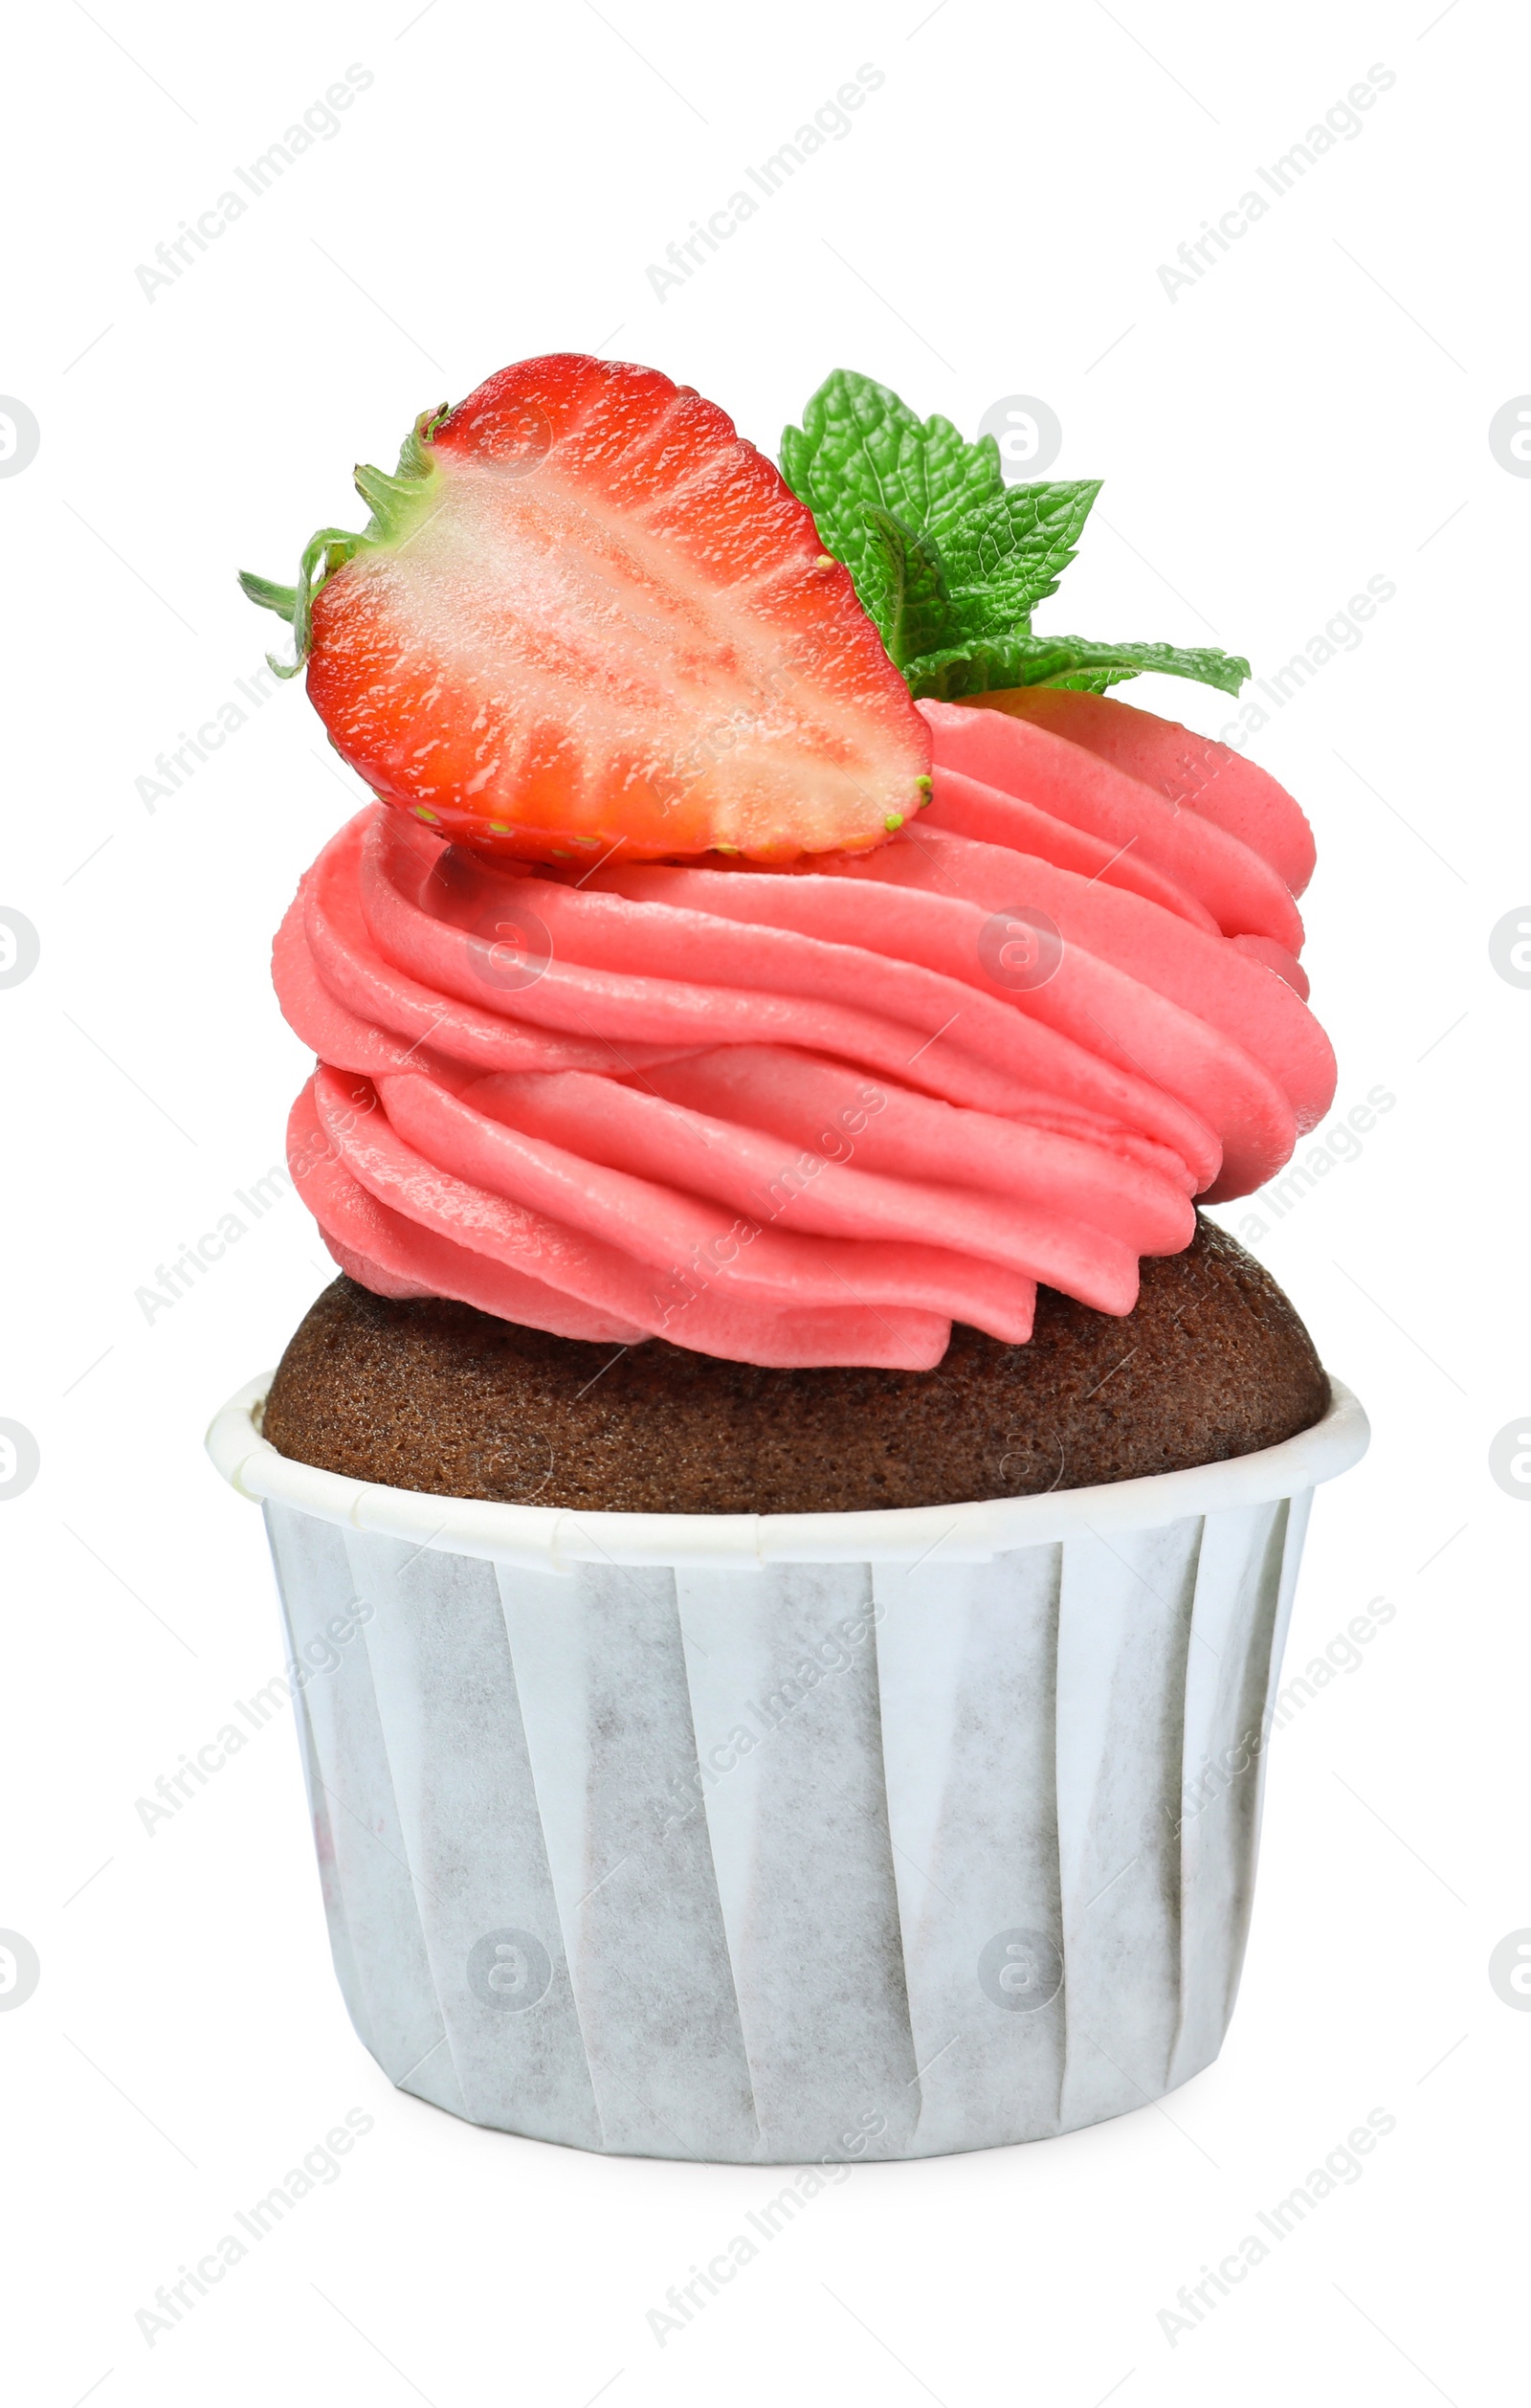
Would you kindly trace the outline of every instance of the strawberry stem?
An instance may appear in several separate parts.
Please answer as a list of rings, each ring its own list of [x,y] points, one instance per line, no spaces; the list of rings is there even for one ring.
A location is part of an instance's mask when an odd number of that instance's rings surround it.
[[[436,467],[427,449],[450,413],[449,404],[422,412],[403,443],[396,471],[391,475],[370,464],[358,464],[353,473],[354,485],[372,514],[361,534],[335,527],[318,529],[302,551],[297,586],[285,587],[254,572],[238,571],[241,590],[256,605],[273,611],[294,628],[295,658],[287,664],[267,654],[268,664],[279,678],[292,679],[304,667],[311,645],[311,610],[314,597],[330,576],[364,550],[392,547],[413,530]]]

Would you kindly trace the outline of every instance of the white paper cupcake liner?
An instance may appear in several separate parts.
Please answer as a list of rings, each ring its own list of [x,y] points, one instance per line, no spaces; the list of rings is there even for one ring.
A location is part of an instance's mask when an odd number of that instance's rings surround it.
[[[1176,2087],[1216,2057],[1230,2018],[1249,1923],[1266,1734],[1313,1486],[1355,1462],[1369,1436],[1362,1408],[1339,1383],[1323,1421],[1277,1448],[1192,1471],[1036,1498],[882,1513],[757,1517],[587,1514],[435,1497],[347,1481],[280,1458],[257,1433],[267,1376],[231,1400],[209,1432],[210,1452],[236,1489],[262,1500],[288,1628],[295,1703],[337,1972],[357,2033],[396,2085],[477,2123],[603,2152],[749,2163],[917,2156],[1044,2137],[1134,2108]]]

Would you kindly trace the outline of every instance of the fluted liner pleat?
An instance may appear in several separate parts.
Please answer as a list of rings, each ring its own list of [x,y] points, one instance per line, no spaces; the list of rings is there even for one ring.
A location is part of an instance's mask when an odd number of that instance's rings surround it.
[[[1053,2135],[1153,2102],[1215,2058],[1231,2016],[1248,1929],[1268,1721],[1311,1492],[1141,1529],[1094,1529],[972,1563],[839,1564],[675,1570],[596,1563],[545,1572],[344,1528],[270,1499],[264,1506],[295,1661],[312,1665],[294,1697],[337,1973],[358,2034],[395,2084],[477,2123],[598,2151],[739,2162],[918,2156]]]

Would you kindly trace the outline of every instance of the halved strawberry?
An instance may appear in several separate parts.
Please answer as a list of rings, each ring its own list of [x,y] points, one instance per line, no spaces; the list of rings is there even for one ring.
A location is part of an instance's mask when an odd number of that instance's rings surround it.
[[[396,475],[359,467],[355,482],[374,516],[361,537],[324,529],[308,546],[296,588],[243,576],[246,592],[291,620],[310,696],[336,747],[379,796],[478,852],[532,859],[592,858],[621,842],[626,858],[684,858],[713,851],[768,860],[878,845],[928,796],[929,735],[843,567],[825,553],[809,512],[719,408],[650,368],[563,353],[521,363],[491,378],[455,410],[425,412],[405,443]]]

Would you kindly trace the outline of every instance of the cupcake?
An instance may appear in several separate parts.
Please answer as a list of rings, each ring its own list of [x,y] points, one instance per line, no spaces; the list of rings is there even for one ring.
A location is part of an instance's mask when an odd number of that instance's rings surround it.
[[[358,2034],[396,2084],[477,2123],[607,2152],[770,2163],[913,2156],[1054,2134],[1159,2098],[1215,2057],[1231,2011],[1249,1917],[1265,1743],[1311,1491],[1363,1451],[1366,1423],[1271,1278],[1200,1210],[1265,1182],[1331,1102],[1335,1068],[1298,962],[1313,838],[1298,804],[1251,762],[1107,693],[1145,669],[1237,690],[1249,665],[1220,653],[1035,634],[1098,488],[1003,482],[997,452],[859,375],[832,375],[784,439],[780,475],[714,405],[644,368],[562,354],[520,364],[414,425],[394,474],[359,469],[367,530],[316,535],[292,588],[246,575],[250,596],[286,618],[328,738],[377,798],[321,851],[275,943],[277,997],[317,1064],[289,1123],[288,1162],[342,1275],[209,1435],[220,1469],[266,1508],[336,1967]]]

